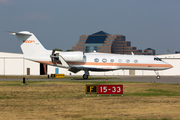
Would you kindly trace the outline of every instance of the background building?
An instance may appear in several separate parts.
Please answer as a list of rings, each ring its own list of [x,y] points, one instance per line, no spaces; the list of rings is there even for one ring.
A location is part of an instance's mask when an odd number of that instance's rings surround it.
[[[35,62],[33,62],[29,60],[24,59],[24,55],[23,54],[13,53],[0,52],[0,75],[40,75],[41,70],[40,69],[40,64]]]
[[[149,49],[144,50],[144,52],[141,51],[143,50],[139,50],[135,47],[131,47],[131,43],[130,41],[126,41],[126,37],[122,35],[112,35],[107,33],[103,31],[100,31],[91,35],[81,35],[79,40],[77,44],[75,44],[77,45],[72,47],[72,50],[77,51],[92,52],[96,51],[97,52],[109,53],[122,54],[131,54],[132,51],[135,54],[155,55],[155,50],[151,49],[147,48]]]
[[[144,50],[143,54],[146,55],[155,55],[156,53],[154,49],[148,48]]]

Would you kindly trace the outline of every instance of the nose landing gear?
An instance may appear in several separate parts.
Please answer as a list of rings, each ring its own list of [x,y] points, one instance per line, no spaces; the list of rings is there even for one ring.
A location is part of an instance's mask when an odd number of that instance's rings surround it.
[[[157,74],[156,79],[160,79],[160,76],[158,75]]]
[[[156,79],[160,79],[161,78],[158,72],[154,71],[155,72],[157,76],[156,75]]]

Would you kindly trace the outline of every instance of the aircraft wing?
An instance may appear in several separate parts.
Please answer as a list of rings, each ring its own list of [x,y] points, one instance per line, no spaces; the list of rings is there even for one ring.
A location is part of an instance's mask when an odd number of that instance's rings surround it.
[[[86,69],[90,71],[112,71],[114,69],[110,69],[98,68],[84,68],[86,71]]]
[[[82,67],[71,67],[67,70],[72,72],[75,73],[76,73],[82,70],[96,71],[112,71],[112,69],[108,69],[96,68]]]
[[[71,68],[67,70],[72,72],[75,73],[76,73],[82,70],[83,69],[79,69],[75,67],[71,67]]]

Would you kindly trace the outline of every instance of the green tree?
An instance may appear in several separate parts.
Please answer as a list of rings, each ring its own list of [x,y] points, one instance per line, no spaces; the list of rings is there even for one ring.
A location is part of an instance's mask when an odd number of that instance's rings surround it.
[[[57,51],[63,51],[63,50],[55,48],[54,50]]]
[[[66,50],[66,52],[73,51],[75,50]]]

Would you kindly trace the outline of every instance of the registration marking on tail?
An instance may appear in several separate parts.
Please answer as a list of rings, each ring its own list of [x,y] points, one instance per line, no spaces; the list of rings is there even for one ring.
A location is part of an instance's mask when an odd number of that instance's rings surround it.
[[[24,43],[35,43],[35,40],[23,40]]]

